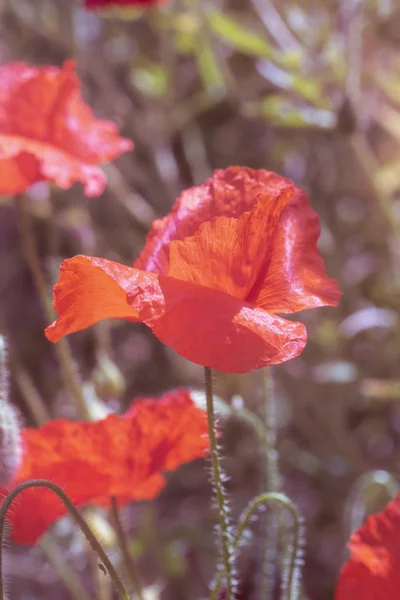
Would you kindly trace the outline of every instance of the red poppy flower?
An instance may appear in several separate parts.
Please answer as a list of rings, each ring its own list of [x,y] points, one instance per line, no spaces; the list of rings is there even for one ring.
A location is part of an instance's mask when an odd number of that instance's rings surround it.
[[[52,66],[36,67],[23,63],[14,63],[0,67],[0,194],[7,195],[21,193],[33,183],[45,180],[55,182],[60,188],[68,188],[76,181],[83,182],[86,195],[93,196],[101,194],[105,186],[105,176],[98,165],[110,161],[122,153],[132,149],[133,145],[130,140],[119,137],[116,127],[111,122],[95,119],[91,110],[84,102],[80,94],[80,83],[74,71],[75,65],[74,61],[66,61],[61,69]]]
[[[61,486],[77,507],[90,504],[109,507],[111,496],[117,497],[119,506],[133,500],[151,499],[157,495],[166,483],[163,472],[173,470],[185,463],[204,456],[209,447],[206,415],[191,399],[189,391],[182,388],[166,394],[158,399],[137,398],[124,417],[112,415],[98,422],[72,422],[62,419],[50,421],[38,429],[26,428],[22,434],[24,449],[23,462],[11,487],[29,479],[47,479]],[[34,544],[53,522],[67,513],[64,506],[54,493],[46,489],[34,488],[22,492],[11,506],[8,514],[14,540],[21,543]],[[4,495],[9,489],[2,487],[1,491]]]
[[[341,571],[336,594],[336,600],[353,600],[359,598],[365,600],[395,600],[399,599],[400,579],[400,494],[376,515],[369,516],[365,524],[352,535],[348,544],[351,555]]]
[[[285,320],[275,313],[289,313],[324,305],[337,305],[341,294],[336,282],[327,278],[323,262],[318,253],[319,222],[304,192],[296,188],[290,181],[270,172],[237,167],[219,170],[203,185],[184,191],[169,215],[154,222],[144,248],[133,268],[103,259],[80,256],[64,261],[61,268],[59,280],[54,289],[54,306],[60,317],[45,331],[49,340],[56,342],[65,335],[85,328],[104,318],[119,318],[146,323],[159,339],[190,361],[227,372],[242,373],[293,358],[303,350],[306,342],[306,331],[302,324]]]

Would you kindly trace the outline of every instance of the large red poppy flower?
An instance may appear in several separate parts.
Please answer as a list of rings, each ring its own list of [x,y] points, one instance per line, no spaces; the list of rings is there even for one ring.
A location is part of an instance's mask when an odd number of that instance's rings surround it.
[[[363,600],[395,600],[399,599],[400,579],[400,494],[386,506],[386,508],[376,515],[369,516],[365,524],[352,535],[348,544],[351,555],[341,570],[335,600],[354,600],[359,598]]]
[[[143,250],[133,268],[103,259],[80,256],[64,261],[61,268],[59,280],[54,289],[54,306],[60,317],[45,331],[49,340],[56,342],[63,336],[90,326],[101,319],[118,318],[144,322],[160,340],[191,361],[223,371],[240,373],[285,361],[298,355],[306,344],[306,331],[302,324],[285,320],[275,313],[291,313],[322,305],[337,305],[341,294],[335,281],[327,278],[323,262],[318,253],[319,222],[304,192],[296,188],[290,181],[270,172],[232,166],[225,170],[218,170],[204,185],[186,190],[179,198],[170,214],[154,223]]]
[[[23,481],[34,479],[47,479],[61,486],[77,506],[92,505],[109,506],[111,496],[117,497],[119,506],[133,500],[151,499],[157,495],[166,483],[163,472],[173,470],[183,464],[204,456],[209,447],[206,415],[191,399],[189,391],[182,388],[166,394],[160,400],[137,398],[123,418],[113,414],[98,422],[72,422],[61,419],[48,422],[38,429],[26,428],[22,434],[24,449],[23,461],[11,488],[0,488],[2,494]],[[54,493],[45,489],[33,488],[22,492],[12,505],[8,513],[13,539],[19,543],[34,544],[53,522],[67,513],[64,506]]]
[[[91,110],[84,102],[80,94],[80,83],[74,71],[75,65],[73,61],[66,61],[61,69],[53,66],[35,67],[22,62],[0,66],[0,195],[10,195],[20,193],[35,182],[46,180],[54,182],[61,188],[69,188],[75,181],[83,182],[86,195],[95,196],[102,193],[106,182],[104,174],[98,166],[133,148],[131,140],[119,137],[116,127],[110,122],[96,119]]]

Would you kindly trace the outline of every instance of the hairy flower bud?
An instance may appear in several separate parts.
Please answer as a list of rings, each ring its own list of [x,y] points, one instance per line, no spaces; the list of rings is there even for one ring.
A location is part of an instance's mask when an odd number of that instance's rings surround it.
[[[9,403],[9,374],[7,364],[7,345],[4,337],[0,335],[0,485],[7,485],[12,479],[20,465],[22,454],[22,449],[19,418],[16,409]]]

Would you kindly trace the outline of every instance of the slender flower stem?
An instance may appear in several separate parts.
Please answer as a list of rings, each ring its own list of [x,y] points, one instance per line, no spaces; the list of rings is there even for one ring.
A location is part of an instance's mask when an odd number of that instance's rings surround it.
[[[88,548],[88,557],[92,572],[92,576],[93,586],[95,590],[95,600],[112,600],[114,597],[114,587],[110,578],[105,577],[101,567],[99,567],[99,563],[97,553],[93,552],[91,548]]]
[[[215,423],[214,402],[212,383],[212,373],[210,367],[204,367],[205,381],[205,389],[207,405],[208,425],[208,430],[210,442],[210,450],[213,476],[213,480],[219,512],[220,526],[220,540],[222,552],[223,566],[226,582],[226,600],[234,600],[233,550],[230,537],[231,537],[227,504],[223,482],[222,470],[218,447]],[[216,596],[211,595],[211,599],[216,598]]]
[[[69,593],[74,600],[92,600],[90,595],[85,589],[73,570],[64,559],[64,557],[60,550],[48,534],[39,541],[39,546],[49,562],[53,566],[61,580],[64,584]]]
[[[125,534],[122,527],[117,501],[116,497],[111,497],[111,514],[121,551],[126,572],[129,576],[133,585],[135,592],[135,594],[139,600],[144,600],[140,578],[137,566],[129,550]]]
[[[51,419],[50,413],[46,405],[30,376],[15,354],[11,354],[12,366],[15,377],[16,383],[36,425],[40,426],[47,421]]]
[[[5,600],[3,578],[3,538],[7,512],[13,502],[19,493],[29,488],[38,487],[46,488],[54,492],[64,504],[70,514],[78,525],[94,552],[96,552],[99,558],[108,572],[118,591],[121,600],[131,600],[122,583],[119,576],[110,560],[88,525],[78,510],[60,487],[52,482],[45,480],[29,480],[18,485],[7,495],[0,509],[0,600]]]
[[[266,437],[263,452],[265,452],[265,491],[269,493],[279,493],[281,490],[281,479],[279,469],[279,457],[277,447],[277,437],[276,406],[272,374],[270,369],[264,369],[261,374],[262,380],[262,387],[264,398],[264,414],[266,433]],[[263,553],[263,569],[261,574],[260,587],[260,596],[266,600],[271,600],[274,596],[277,567],[277,558],[279,555],[280,522],[279,515],[271,515],[267,512],[262,520],[263,533],[265,533],[265,539]]]
[[[266,465],[266,476],[267,492],[279,492],[281,487],[281,479],[279,469],[279,457],[277,447],[277,430],[276,409],[275,394],[272,373],[267,369],[263,369],[263,385],[265,408],[265,420],[266,436],[265,443]]]
[[[293,524],[293,543],[289,546],[288,551],[289,557],[287,571],[285,575],[286,584],[285,588],[286,592],[285,596],[285,600],[295,600],[298,596],[300,587],[299,582],[299,563],[302,552],[303,537],[302,524],[302,519],[295,505],[285,494],[274,492],[269,492],[258,495],[251,501],[240,517],[238,527],[232,545],[235,552],[241,541],[243,535],[257,511],[263,505],[276,504],[286,509],[292,518]],[[215,598],[222,583],[223,573],[220,573],[213,584],[212,593]]]
[[[15,197],[17,212],[19,229],[25,258],[27,262],[43,308],[47,319],[50,323],[56,318],[56,314],[53,308],[52,303],[47,291],[47,287],[42,272],[39,259],[36,242],[29,214],[26,208],[24,195],[20,194]],[[64,381],[66,386],[75,402],[78,411],[81,418],[90,420],[90,418],[85,402],[81,386],[77,377],[75,364],[68,344],[65,339],[61,339],[55,347],[56,354],[59,361]]]

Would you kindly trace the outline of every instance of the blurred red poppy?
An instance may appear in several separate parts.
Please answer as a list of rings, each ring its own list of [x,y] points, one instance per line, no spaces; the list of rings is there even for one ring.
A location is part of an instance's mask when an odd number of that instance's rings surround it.
[[[170,214],[154,223],[143,250],[133,268],[103,259],[81,256],[66,260],[61,267],[59,280],[54,289],[54,306],[60,317],[46,329],[46,336],[53,342],[70,333],[89,327],[101,319],[117,318],[144,322],[159,339],[190,361],[227,372],[240,373],[285,361],[300,354],[306,343],[305,325],[280,318],[276,313],[291,313],[314,307],[338,304],[341,293],[335,281],[328,279],[316,245],[320,231],[318,218],[312,209],[305,193],[288,180],[270,172],[232,166],[225,170],[218,170],[204,185],[186,190],[178,199]]]
[[[204,456],[209,448],[206,414],[192,400],[188,390],[182,388],[166,394],[159,399],[137,398],[124,416],[111,415],[98,422],[72,422],[62,419],[50,421],[38,429],[26,428],[22,433],[24,448],[23,462],[11,487],[0,489],[2,495],[21,482],[31,479],[47,479],[61,486],[76,506],[90,505],[109,506],[111,496],[116,497],[120,506],[134,500],[153,499],[166,484],[163,472],[173,470],[183,464]],[[10,509],[8,515],[14,541],[33,545],[50,525],[67,512],[62,503],[53,492],[39,487],[22,491]]]
[[[352,535],[348,544],[350,552],[350,557],[341,570],[335,598],[337,600],[354,600],[359,598],[365,600],[394,600],[399,598],[400,580],[400,494],[392,501],[378,514],[369,516],[365,524]]]
[[[119,137],[116,126],[108,121],[96,119],[81,97],[79,80],[74,70],[76,64],[72,60],[64,62],[62,69],[53,66],[35,67],[22,62],[0,66],[0,195],[9,195],[21,193],[34,183],[40,181],[52,181],[62,188],[70,188],[74,182],[82,181],[87,196],[101,195],[106,183],[105,175],[98,165],[109,161],[133,148],[132,141]]]

